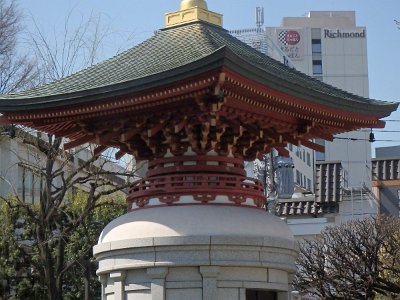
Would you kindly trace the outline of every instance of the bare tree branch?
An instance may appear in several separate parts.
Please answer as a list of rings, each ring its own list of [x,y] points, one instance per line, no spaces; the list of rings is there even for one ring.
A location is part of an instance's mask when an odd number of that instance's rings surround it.
[[[295,285],[298,290],[305,294],[315,295],[324,299],[374,299],[377,294],[393,297],[400,296],[400,219],[392,217],[373,217],[361,220],[355,220],[338,226],[326,228],[319,239],[302,243],[298,263],[298,271],[295,277]]]
[[[40,200],[33,205],[24,202],[23,195],[18,195],[18,189],[9,182],[16,200],[8,203],[25,211],[24,221],[32,225],[28,230],[31,242],[29,247],[38,261],[34,267],[40,275],[41,284],[44,284],[49,299],[62,299],[63,290],[66,285],[65,281],[66,272],[81,262],[80,258],[70,260],[66,260],[66,249],[74,234],[90,221],[94,210],[110,205],[111,201],[104,201],[104,197],[126,189],[134,175],[131,170],[112,169],[109,161],[103,157],[95,157],[89,154],[83,158],[83,154],[90,150],[83,149],[74,153],[64,151],[62,139],[50,134],[43,134],[27,128],[16,127],[15,142],[24,146],[11,153],[19,160],[18,165],[40,180]],[[35,32],[28,37],[36,59],[32,60],[27,56],[21,55],[16,51],[17,37],[20,31],[20,16],[14,1],[0,0],[0,93],[8,93],[35,86],[38,82],[45,83],[65,77],[81,68],[90,66],[97,62],[103,41],[108,33],[108,28],[101,25],[101,18],[92,14],[87,20],[82,17],[78,26],[71,28],[72,10],[67,17],[62,34],[54,33],[54,38],[49,39],[47,35],[34,20]],[[74,203],[69,197],[77,187],[85,191],[82,201],[82,209],[77,213],[68,206]]]
[[[43,31],[34,19],[33,21],[35,32],[30,35],[30,43],[33,47],[36,58],[42,70],[42,83],[56,80],[67,76],[77,71],[83,66],[91,66],[97,62],[99,58],[99,50],[103,42],[109,31],[108,27],[103,27],[100,16],[97,16],[92,13],[89,18],[81,16],[79,24],[71,28],[71,19],[73,11],[71,10],[67,16],[64,23],[63,30],[61,33],[54,32],[51,45],[47,36]]]
[[[32,60],[26,55],[21,55],[17,50],[18,39],[21,28],[21,16],[17,8],[15,1],[8,2],[5,0],[0,0],[0,93],[2,94],[14,92],[33,87],[37,85],[38,70],[36,62]]]

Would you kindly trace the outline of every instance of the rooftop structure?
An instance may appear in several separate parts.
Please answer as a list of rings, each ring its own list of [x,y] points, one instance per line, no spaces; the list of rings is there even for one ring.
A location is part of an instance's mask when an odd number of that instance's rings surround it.
[[[375,195],[379,204],[379,213],[391,215],[400,216],[400,146],[393,146],[391,147],[382,147],[376,149],[377,158],[372,160],[372,184]]]
[[[386,158],[390,158],[399,157],[400,155],[400,147],[398,144],[397,146],[393,146],[379,147],[375,148],[375,157],[378,159]]]
[[[304,16],[298,17],[283,17],[281,25],[283,27],[303,27],[318,28],[323,26],[327,28],[335,27],[340,28],[347,28],[356,27],[356,16],[354,11],[311,11]]]
[[[341,163],[336,161],[337,162],[320,162],[316,164],[316,184],[315,182],[316,190],[315,194],[311,193],[305,193],[299,197],[299,196],[288,199],[279,199],[277,210],[277,214],[284,217],[297,216],[312,216],[317,217],[340,212],[339,211],[339,203],[342,199],[344,186],[343,181],[344,179],[342,175],[343,169]]]
[[[323,147],[308,141],[316,137],[331,140],[334,134],[365,127],[372,128],[385,126],[381,119],[396,109],[397,104],[360,97],[323,83],[275,61],[238,40],[209,18],[212,14],[203,1],[183,0],[176,22],[167,18],[167,27],[143,43],[111,59],[63,79],[33,90],[0,98],[0,110],[3,122],[16,123],[69,138],[66,149],[89,142],[98,144],[96,154],[110,147],[118,148],[117,157],[130,152],[138,160],[149,160],[149,169],[144,179],[136,182],[131,186],[128,203],[131,212],[111,222],[104,230],[94,251],[99,263],[99,274],[103,284],[103,297],[147,299],[150,293],[153,299],[206,299],[253,300],[267,295],[287,300],[290,276],[295,270],[296,244],[288,227],[276,217],[265,212],[262,182],[245,176],[243,160],[252,160],[273,148],[287,156],[286,143],[300,144],[323,152]]]

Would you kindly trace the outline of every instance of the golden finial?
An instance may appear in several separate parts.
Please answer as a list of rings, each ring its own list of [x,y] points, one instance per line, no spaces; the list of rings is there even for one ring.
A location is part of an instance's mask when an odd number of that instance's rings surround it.
[[[207,10],[208,9],[207,4],[205,0],[182,0],[180,6],[180,10],[184,10],[192,8],[197,7]]]
[[[181,0],[180,9],[178,12],[175,12],[166,14],[166,27],[170,27],[178,25],[195,21],[204,21],[212,24],[217,25],[222,27],[222,15],[208,10],[207,4],[205,0]]]

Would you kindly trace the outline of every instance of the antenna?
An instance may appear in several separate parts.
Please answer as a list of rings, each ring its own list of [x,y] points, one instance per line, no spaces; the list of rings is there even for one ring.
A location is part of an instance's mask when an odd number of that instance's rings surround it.
[[[262,7],[256,7],[256,25],[259,29],[260,28],[264,25],[264,8]]]

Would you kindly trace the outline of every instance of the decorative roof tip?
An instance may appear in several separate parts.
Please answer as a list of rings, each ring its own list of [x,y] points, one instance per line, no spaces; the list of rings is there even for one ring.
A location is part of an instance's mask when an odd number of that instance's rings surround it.
[[[205,0],[182,0],[180,6],[180,11],[192,8],[197,7],[207,10],[208,10],[207,4]]]
[[[222,27],[222,15],[208,10],[207,4],[205,0],[182,0],[180,6],[180,10],[176,12],[168,13],[166,15],[166,28],[171,27],[179,25],[196,21],[204,21]]]

